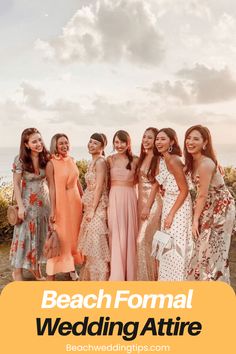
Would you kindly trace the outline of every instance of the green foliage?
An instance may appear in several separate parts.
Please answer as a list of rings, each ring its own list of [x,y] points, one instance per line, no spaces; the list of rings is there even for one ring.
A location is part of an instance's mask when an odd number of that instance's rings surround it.
[[[13,228],[8,224],[7,217],[7,209],[9,205],[11,202],[12,196],[12,192],[13,188],[11,183],[5,183],[0,177],[0,242],[4,239],[5,241],[6,235],[12,234],[11,233]]]
[[[234,199],[236,203],[236,169],[232,167],[227,167],[224,169],[225,173],[224,179],[227,186],[230,192],[234,198]]]
[[[80,173],[79,177],[81,185],[82,185],[83,190],[85,190],[86,186],[85,177],[85,175],[87,171],[89,162],[87,160],[83,159],[76,162],[76,163]]]

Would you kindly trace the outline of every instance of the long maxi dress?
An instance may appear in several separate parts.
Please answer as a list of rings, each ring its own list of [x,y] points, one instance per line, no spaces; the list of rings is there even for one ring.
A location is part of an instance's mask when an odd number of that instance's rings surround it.
[[[46,182],[45,169],[40,169],[39,175],[25,171],[24,171],[22,163],[17,155],[14,161],[13,168],[13,172],[16,173],[22,174],[22,199],[26,212],[26,218],[22,223],[15,226],[10,251],[10,257],[11,265],[16,268],[22,268],[34,271],[38,269],[37,265],[46,261],[43,257],[43,248],[46,235],[48,231],[48,221],[50,212],[48,187]]]
[[[75,265],[82,263],[83,258],[77,250],[77,245],[82,215],[82,204],[80,195],[77,184],[79,172],[75,162],[70,156],[64,157],[53,156],[51,160],[54,170],[54,176],[56,196],[55,224],[55,228],[57,232],[60,243],[60,256],[48,259],[46,269],[47,275],[53,275],[61,272],[65,273],[75,271]]]
[[[160,229],[161,224],[161,220],[162,200],[158,191],[156,195],[152,207],[151,206],[149,217],[145,220],[141,220],[141,213],[147,202],[151,192],[152,184],[148,178],[147,173],[148,169],[144,170],[141,168],[139,172],[138,181],[138,217],[139,231],[137,241],[137,280],[142,281],[152,281],[157,280],[157,272],[156,265],[154,259],[151,255],[153,237],[156,231]]]
[[[133,165],[131,170],[113,165],[113,161],[110,169],[111,187],[109,195],[108,221],[111,255],[111,268],[110,281],[131,281],[136,280],[136,244],[138,231],[137,208],[137,198],[134,183],[134,179],[135,171]]]
[[[85,264],[82,268],[80,274],[80,280],[87,281],[105,281],[109,279],[109,271],[110,253],[108,239],[107,217],[108,197],[106,182],[104,182],[100,199],[95,212],[94,216],[90,222],[86,221],[86,216],[90,211],[93,203],[96,184],[96,174],[95,167],[97,160],[91,163],[85,176],[87,186],[82,199],[84,207],[84,213],[80,231],[80,234],[78,246],[78,250],[86,257]],[[102,160],[102,157],[98,158]]]
[[[193,246],[192,235],[192,203],[190,193],[187,197],[182,205],[177,211],[174,217],[174,219],[170,228],[164,231],[164,222],[179,194],[179,189],[175,179],[174,175],[170,173],[163,158],[160,158],[160,171],[156,178],[159,184],[163,187],[164,191],[163,204],[161,222],[161,230],[166,232],[171,235],[171,246],[164,250],[159,265],[159,269],[158,280],[165,281],[181,281],[186,280],[188,266]]]
[[[217,169],[214,174],[209,187],[207,199],[199,220],[199,228],[200,234],[193,244],[195,244],[189,267],[187,280],[222,281],[230,284],[229,261],[228,257],[232,233],[235,221],[235,204],[233,198],[225,185],[223,178],[219,170]],[[197,173],[195,177],[192,180],[198,192],[200,183],[199,176]]]

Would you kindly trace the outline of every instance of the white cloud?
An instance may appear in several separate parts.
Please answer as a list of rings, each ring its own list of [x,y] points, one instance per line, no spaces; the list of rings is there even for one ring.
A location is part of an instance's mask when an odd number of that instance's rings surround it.
[[[220,69],[209,68],[206,66],[201,64],[197,64],[192,68],[184,68],[176,73],[179,78],[178,80],[160,82],[156,82],[151,86],[150,91],[157,94],[163,99],[168,102],[174,100],[176,105],[177,102],[184,105],[195,104],[207,104],[217,102],[228,101],[236,98],[236,80],[228,68]]]
[[[196,64],[194,68],[190,69],[182,69],[176,74],[180,77],[185,79],[190,80],[192,95],[195,99],[197,103],[207,103],[224,101],[229,100],[236,98],[236,81],[233,77],[229,69],[227,67],[223,68],[225,69],[217,70],[213,68],[209,68],[204,65]]]
[[[160,63],[164,55],[163,40],[162,36],[158,28],[157,17],[151,10],[150,5],[150,0],[139,0],[129,1],[121,0],[117,1],[107,0],[98,0],[92,5],[83,7],[79,9],[63,29],[62,35],[48,42],[38,39],[35,43],[35,48],[41,51],[46,59],[55,59],[62,63],[83,62],[117,62],[124,59],[142,65],[156,65]]]
[[[4,102],[0,102],[0,113],[1,121],[4,122],[8,123],[12,121],[19,121],[23,119],[25,115],[25,112],[23,108],[17,103],[11,99],[8,99]]]
[[[45,93],[43,90],[36,88],[32,85],[26,82],[22,82],[20,86],[22,89],[22,91],[24,99],[24,103],[30,107],[34,109],[45,109],[47,108],[44,100],[45,94]]]
[[[236,29],[236,21],[234,17],[229,14],[225,12],[224,12],[222,16],[220,18],[217,24],[214,26],[213,31],[216,36],[216,38],[220,40],[224,40],[229,39],[231,42],[232,38],[232,35],[235,33]]]

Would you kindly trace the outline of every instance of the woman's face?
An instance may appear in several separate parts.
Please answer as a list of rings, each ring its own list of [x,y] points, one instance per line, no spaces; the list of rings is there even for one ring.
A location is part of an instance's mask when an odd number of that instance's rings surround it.
[[[207,145],[203,138],[201,134],[198,130],[194,130],[190,132],[186,139],[185,143],[187,151],[191,154],[195,154],[201,152],[206,146]]]
[[[65,137],[60,137],[57,141],[57,153],[63,156],[67,156],[69,151],[70,145],[68,139]]]
[[[128,144],[125,142],[119,139],[118,136],[116,136],[114,142],[114,148],[116,151],[116,152],[121,154],[126,152],[127,148],[128,148]]]
[[[144,133],[142,140],[142,144],[144,149],[147,150],[152,150],[154,146],[155,140],[155,136],[153,131],[151,130],[146,130]]]
[[[44,147],[41,135],[38,133],[33,133],[35,134],[31,134],[29,137],[28,143],[25,143],[25,146],[31,150],[32,152],[39,153],[43,151],[43,147]]]
[[[163,130],[162,132],[158,133],[156,139],[155,144],[158,151],[158,152],[163,154],[163,153],[167,152],[171,145],[173,145],[173,142]]]
[[[90,138],[89,142],[88,143],[88,150],[91,155],[93,155],[100,154],[102,151],[103,150],[102,143],[97,140]]]

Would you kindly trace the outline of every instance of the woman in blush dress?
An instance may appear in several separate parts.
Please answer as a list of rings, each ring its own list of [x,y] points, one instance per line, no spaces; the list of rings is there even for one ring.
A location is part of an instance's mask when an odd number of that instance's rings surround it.
[[[113,145],[116,153],[107,159],[110,172],[110,188],[108,214],[108,222],[111,253],[111,269],[110,280],[122,281],[129,280],[136,280],[136,244],[138,231],[137,208],[137,199],[134,180],[138,159],[133,156],[131,149],[131,140],[129,135],[126,131],[120,130],[113,136]]]
[[[69,273],[72,280],[77,280],[78,276],[75,270],[75,265],[82,263],[83,259],[81,255],[77,250],[77,245],[82,215],[82,201],[81,203],[82,189],[79,180],[79,171],[73,158],[69,156],[69,142],[68,137],[64,134],[57,134],[52,137],[50,150],[52,157],[47,165],[46,172],[49,185],[49,189],[51,205],[51,213],[50,220],[54,225],[55,229],[57,232],[60,243],[60,256],[54,257],[48,260],[46,270],[48,276],[47,280],[54,280],[56,274],[61,272],[65,273]]]
[[[109,279],[109,271],[110,253],[108,241],[107,214],[108,199],[107,186],[107,163],[102,155],[106,144],[106,138],[104,134],[95,133],[90,138],[88,145],[88,151],[92,156],[92,160],[88,167],[88,170],[85,176],[87,186],[82,199],[84,207],[84,213],[80,231],[78,249],[85,257],[85,264],[81,270],[80,275],[80,280],[105,281]]]
[[[190,175],[193,183],[197,190],[197,194],[194,206],[193,222],[192,231],[195,243],[195,247],[191,259],[188,274],[188,280],[222,281],[230,283],[229,264],[228,257],[232,232],[235,220],[235,206],[233,198],[226,187],[213,149],[210,131],[205,126],[197,125],[188,129],[185,135],[185,143],[184,148],[186,169],[186,173]]]
[[[170,128],[163,128],[158,133],[156,139],[156,145],[158,152],[162,155],[159,166],[159,172],[156,178],[158,182],[162,187],[164,191],[162,215],[161,220],[161,230],[167,232],[170,236],[170,241],[162,253],[159,266],[158,280],[171,281],[179,281],[186,280],[187,270],[192,249],[192,235],[191,231],[192,219],[192,209],[191,198],[188,189],[187,181],[183,169],[183,164],[180,158],[182,154],[180,149],[175,131]]]
[[[151,257],[152,243],[153,237],[156,231],[160,228],[162,201],[155,176],[157,173],[157,167],[159,159],[159,155],[155,145],[155,141],[158,131],[156,128],[150,127],[144,133],[142,140],[141,151],[137,168],[138,184],[138,215],[139,231],[137,241],[137,280],[144,281],[152,281],[157,280],[157,265],[155,260]]]
[[[12,243],[10,250],[10,258],[11,264],[14,268],[13,275],[13,280],[23,280],[23,268],[31,271],[37,280],[43,279],[41,275],[40,264],[44,261],[42,255],[45,238],[48,231],[48,222],[50,210],[48,188],[45,175],[45,169],[49,159],[49,154],[46,150],[41,135],[37,129],[33,128],[27,128],[22,132],[19,156],[16,157],[13,166],[14,195],[18,206],[18,217],[23,221],[14,227],[14,231]]]

